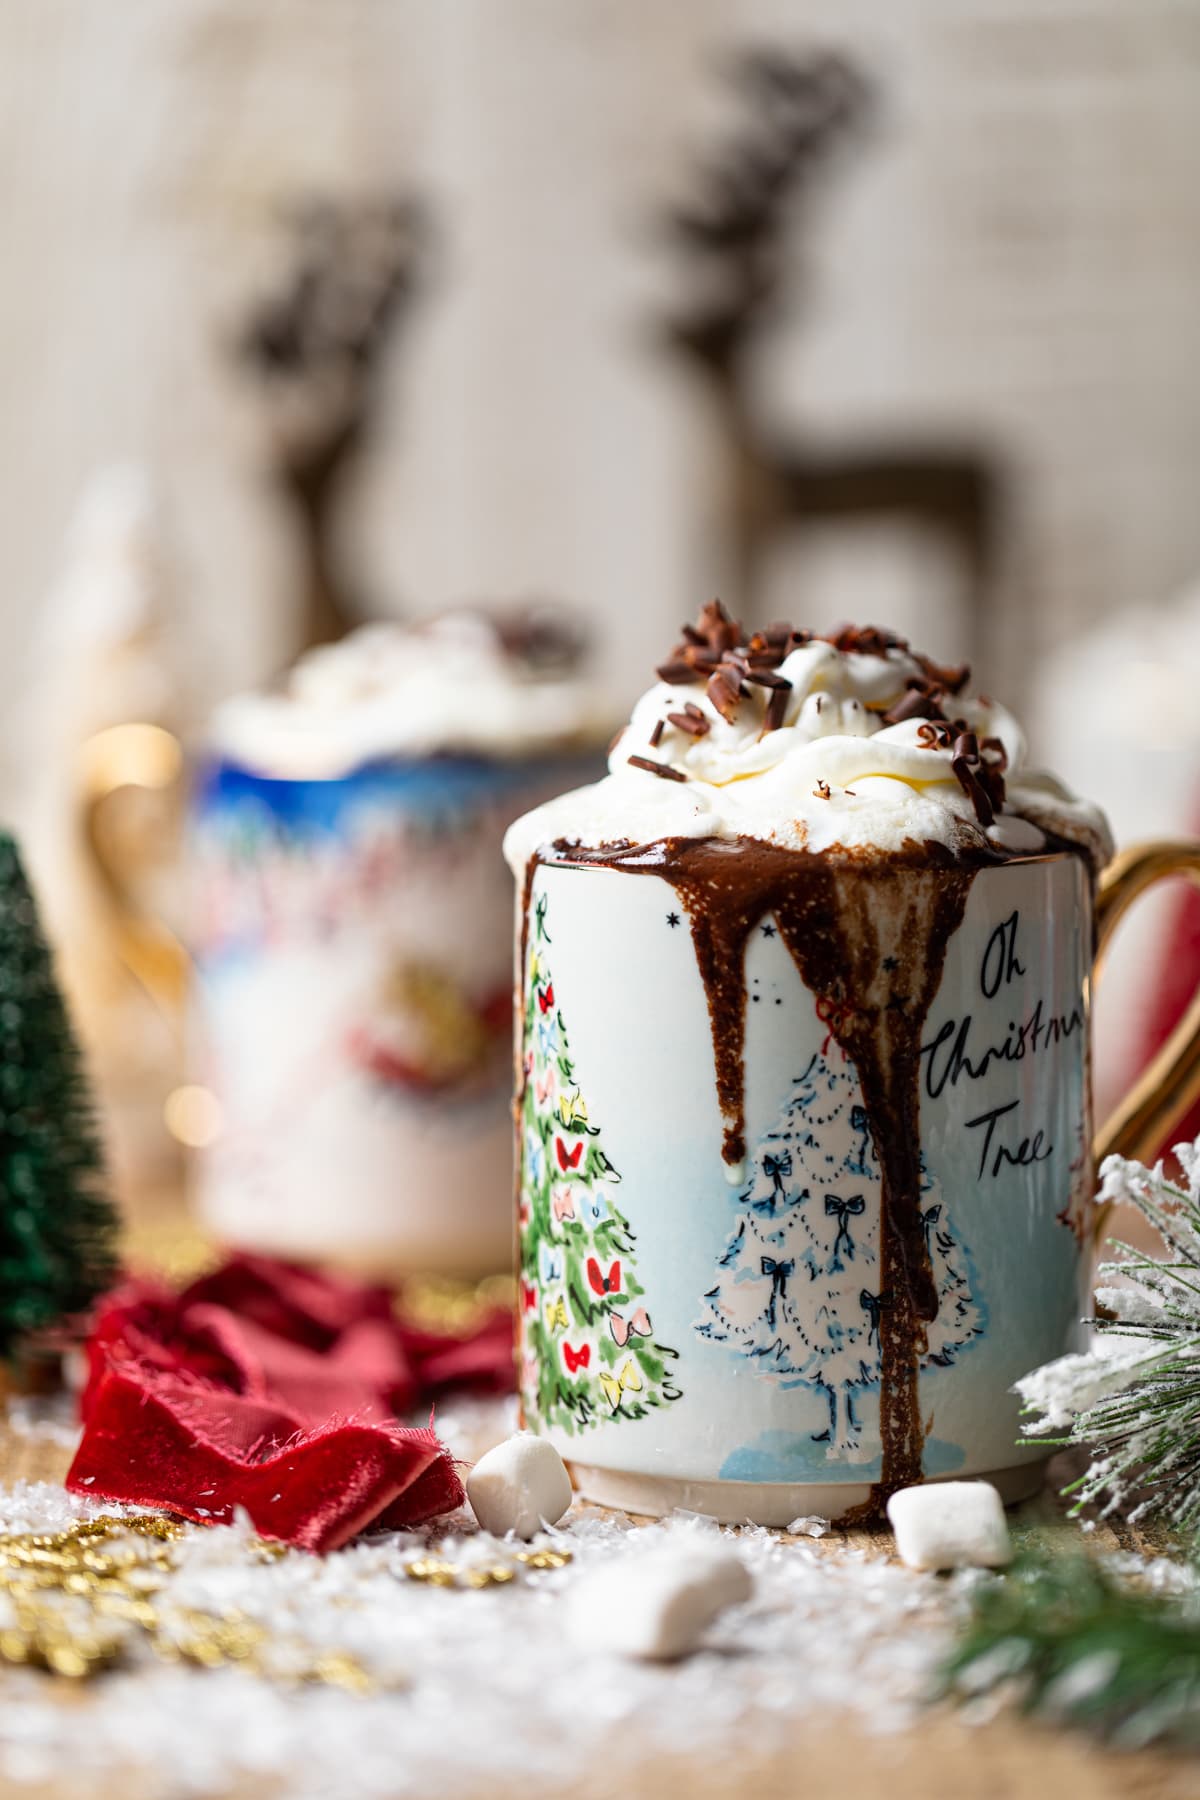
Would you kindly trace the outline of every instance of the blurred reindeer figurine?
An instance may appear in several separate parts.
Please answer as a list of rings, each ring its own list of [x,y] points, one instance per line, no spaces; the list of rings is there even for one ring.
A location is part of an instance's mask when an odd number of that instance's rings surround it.
[[[762,334],[785,316],[792,265],[789,228],[837,151],[864,126],[873,100],[863,76],[838,54],[824,53],[801,57],[763,48],[738,54],[730,73],[750,117],[719,157],[702,166],[693,201],[668,211],[662,223],[686,274],[686,299],[667,324],[667,340],[699,370],[714,402],[726,460],[724,509],[730,572],[740,604],[752,615],[771,545],[790,528],[810,522],[855,521],[892,514],[935,532],[957,553],[968,580],[969,636],[977,636],[994,557],[1000,495],[997,477],[972,447],[929,440],[836,451],[801,441],[779,442],[774,430],[754,416],[753,355]]]
[[[335,515],[348,466],[367,438],[379,392],[387,347],[411,309],[425,274],[430,233],[424,207],[414,196],[313,203],[297,210],[291,222],[295,243],[294,265],[281,290],[254,309],[238,343],[242,359],[256,375],[266,400],[276,476],[292,506],[302,534],[306,564],[306,597],[299,649],[339,639],[359,618],[338,570],[335,542]]]

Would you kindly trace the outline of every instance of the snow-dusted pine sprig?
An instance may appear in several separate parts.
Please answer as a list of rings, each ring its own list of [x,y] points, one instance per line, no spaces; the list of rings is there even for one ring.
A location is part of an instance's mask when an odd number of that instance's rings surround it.
[[[1161,1743],[1194,1750],[1200,1741],[1200,1606],[1194,1574],[1162,1559],[1138,1569],[1121,1568],[1116,1559],[1029,1549],[1002,1575],[984,1580],[972,1589],[963,1626],[942,1670],[938,1691],[970,1703],[999,1694],[1036,1718],[1077,1726],[1122,1749],[1139,1749]]]
[[[1152,1169],[1113,1155],[1102,1164],[1098,1204],[1130,1202],[1160,1234],[1167,1252],[1162,1260],[1114,1239],[1114,1259],[1100,1266],[1094,1341],[1086,1353],[1069,1355],[1032,1372],[1016,1384],[1028,1414],[1041,1415],[1023,1427],[1027,1436],[1063,1432],[1049,1443],[1087,1446],[1092,1455],[1086,1472],[1066,1491],[1074,1495],[1076,1511],[1096,1501],[1104,1513],[1127,1509],[1132,1519],[1155,1511],[1174,1527],[1200,1532],[1200,1142],[1175,1148],[1187,1187],[1168,1178],[1161,1162]]]

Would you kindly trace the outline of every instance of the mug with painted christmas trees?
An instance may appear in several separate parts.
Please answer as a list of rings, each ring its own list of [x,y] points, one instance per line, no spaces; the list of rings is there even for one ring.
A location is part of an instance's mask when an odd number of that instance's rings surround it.
[[[847,630],[826,639],[782,627],[751,636],[710,607],[664,666],[611,752],[609,777],[537,810],[511,828],[506,846],[521,887],[516,1127],[520,1253],[519,1370],[525,1425],[555,1441],[589,1497],[641,1512],[679,1507],[780,1526],[805,1513],[847,1518],[916,1479],[984,1475],[1012,1500],[1040,1485],[1046,1446],[1021,1444],[1017,1378],[1081,1342],[1095,1227],[1088,996],[1099,920],[1106,932],[1135,893],[1169,867],[1200,869],[1200,846],[1142,851],[1101,876],[1110,852],[1102,816],[1022,765],[1021,735],[1004,709],[966,694],[967,672],[931,663],[886,632]]]

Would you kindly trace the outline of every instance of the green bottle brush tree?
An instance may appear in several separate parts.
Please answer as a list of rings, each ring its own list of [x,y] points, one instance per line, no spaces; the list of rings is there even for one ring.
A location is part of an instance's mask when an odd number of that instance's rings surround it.
[[[34,1338],[84,1310],[115,1275],[115,1215],[106,1190],[102,1151],[92,1102],[77,1043],[14,839],[0,832],[0,1380]]]

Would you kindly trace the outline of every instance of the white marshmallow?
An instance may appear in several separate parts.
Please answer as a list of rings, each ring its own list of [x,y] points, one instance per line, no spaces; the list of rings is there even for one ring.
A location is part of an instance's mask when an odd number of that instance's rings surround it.
[[[887,1515],[894,1531],[898,1555],[908,1566],[923,1570],[941,1570],[962,1567],[1003,1567],[1013,1559],[1002,1500],[995,1488],[983,1481],[936,1482],[905,1488],[892,1495],[887,1504]]]
[[[579,1580],[570,1593],[567,1618],[570,1636],[580,1648],[605,1650],[648,1660],[675,1660],[695,1651],[708,1627],[723,1609],[750,1599],[754,1582],[740,1557],[722,1544],[669,1544],[606,1564]]]
[[[557,1450],[546,1439],[520,1431],[486,1453],[473,1467],[466,1482],[468,1500],[482,1529],[500,1537],[510,1532],[523,1539],[532,1538],[541,1528],[555,1524],[572,1504],[571,1480]]]

